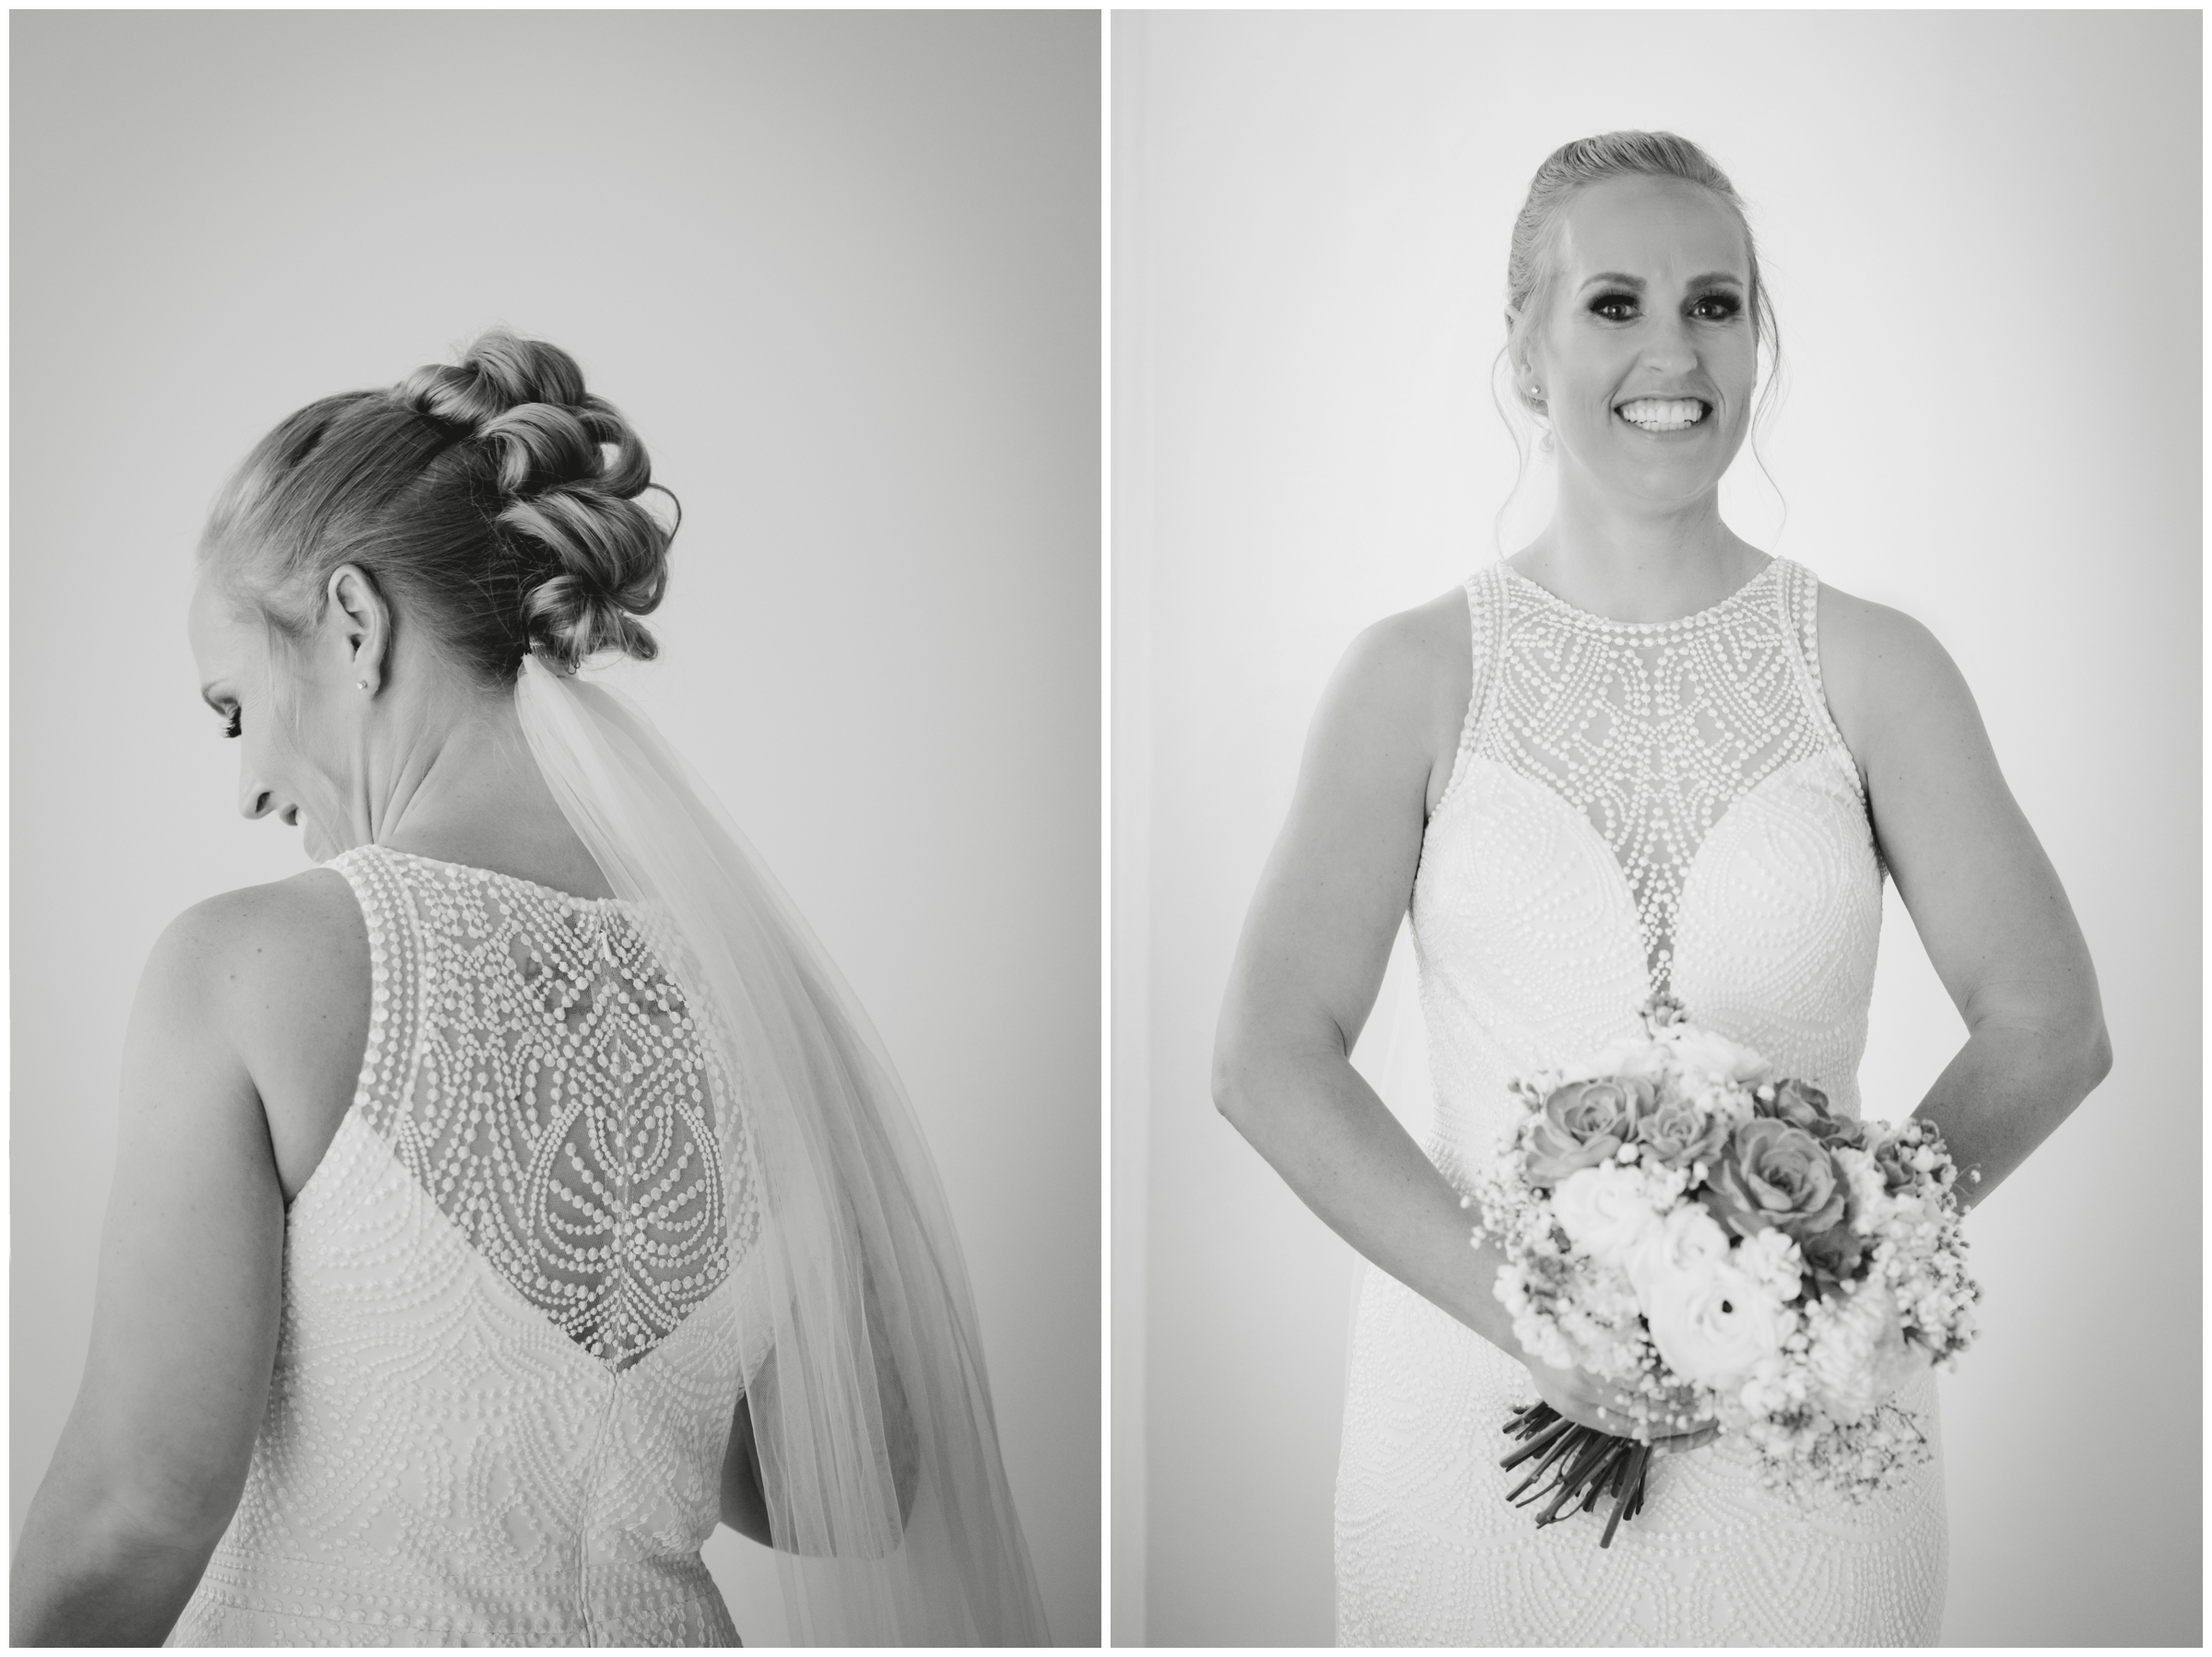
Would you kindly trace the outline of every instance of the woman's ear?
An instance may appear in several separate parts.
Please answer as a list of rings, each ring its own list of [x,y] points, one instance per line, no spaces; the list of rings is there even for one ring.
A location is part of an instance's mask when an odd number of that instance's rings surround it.
[[[355,565],[344,564],[333,570],[326,584],[325,623],[334,632],[333,644],[346,652],[344,665],[357,687],[371,695],[381,688],[388,663],[391,636],[391,611],[369,573]]]

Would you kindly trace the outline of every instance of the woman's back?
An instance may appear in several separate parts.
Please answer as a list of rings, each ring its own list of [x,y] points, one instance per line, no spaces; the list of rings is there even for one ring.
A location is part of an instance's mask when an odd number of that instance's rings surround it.
[[[369,1030],[353,1101],[287,1216],[282,1325],[269,1401],[238,1510],[173,1636],[175,1643],[714,1643],[735,1634],[697,1551],[718,1520],[718,1477],[742,1384],[763,1354],[741,1350],[738,1310],[760,1218],[749,1131],[735,1089],[696,1027],[649,917],[616,900],[582,899],[489,871],[365,845],[332,861],[359,901],[371,961]]]

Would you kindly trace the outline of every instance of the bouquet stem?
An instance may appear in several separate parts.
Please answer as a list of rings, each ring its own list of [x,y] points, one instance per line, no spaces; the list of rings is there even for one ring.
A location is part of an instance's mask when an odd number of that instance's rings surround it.
[[[1533,1456],[1541,1456],[1535,1469],[1507,1495],[1513,1500],[1556,1468],[1555,1478],[1516,1505],[1528,1505],[1548,1495],[1550,1501],[1535,1518],[1539,1528],[1574,1512],[1591,1510],[1602,1496],[1611,1495],[1614,1502],[1599,1545],[1608,1548],[1618,1525],[1641,1509],[1651,1452],[1651,1445],[1577,1424],[1541,1402],[1514,1412],[1504,1426],[1507,1435],[1524,1442],[1500,1461],[1509,1470]]]

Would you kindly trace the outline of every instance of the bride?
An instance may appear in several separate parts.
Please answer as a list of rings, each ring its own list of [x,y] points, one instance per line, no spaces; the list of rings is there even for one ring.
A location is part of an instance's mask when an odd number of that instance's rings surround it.
[[[1943,1613],[1947,1542],[1939,1462],[1862,1507],[1810,1517],[1762,1489],[1748,1452],[1705,1424],[1665,1441],[1643,1512],[1601,1552],[1594,1511],[1541,1532],[1505,1498],[1503,1419],[1533,1393],[1580,1422],[1618,1429],[1628,1402],[1604,1381],[1524,1355],[1491,1289],[1500,1257],[1471,1243],[1460,1192],[1505,1122],[1506,1083],[1632,1033],[1648,995],[1671,990],[1691,1018],[1750,1046],[1854,1115],[1885,872],[1893,877],[1971,1037],[1914,1110],[1943,1131],[1977,1201],[1992,1193],[2104,1075],[2111,1061],[2091,962],[2058,878],[2008,792],[1959,670],[1924,628],[1739,540],[1719,516],[1718,484],[1745,438],[1772,318],[1739,197],[1699,147],[1668,134],[1617,133],[1565,145],[1540,168],[1512,236],[1506,368],[1558,455],[1557,513],[1533,543],[1433,603],[1372,626],[1349,650],[1314,721],[1292,807],[1247,917],[1217,1038],[1215,1095],[1222,1110],[1313,1209],[1368,1258],[1350,1362],[1335,1513],[1338,1635],[1342,1644],[1837,1644],[1933,1642]],[[1439,1107],[1428,1146],[1410,1140],[1348,1062],[1410,907]],[[1937,1443],[1935,1389],[1924,1376],[1902,1399]]]
[[[13,1563],[12,1638],[18,1643],[735,1643],[736,1631],[698,1552],[719,1520],[778,1550],[791,1628],[807,1643],[1041,1643],[1047,1633],[1001,1465],[964,1268],[935,1170],[888,1060],[831,965],[735,831],[636,709],[576,673],[603,651],[650,658],[671,532],[639,502],[652,484],[643,446],[559,348],[497,331],[390,390],[325,397],[276,426],[234,476],[207,526],[189,624],[205,698],[241,752],[241,812],[298,824],[318,870],[204,902],[171,926],[149,959],[126,1039],[121,1144],[86,1376]]]

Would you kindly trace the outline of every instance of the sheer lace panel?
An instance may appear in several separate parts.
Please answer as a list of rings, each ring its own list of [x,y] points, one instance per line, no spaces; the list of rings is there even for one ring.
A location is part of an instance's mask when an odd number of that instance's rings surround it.
[[[1693,1018],[1820,1087],[1853,1116],[1882,910],[1882,882],[1856,770],[1818,692],[1814,577],[1780,559],[1713,609],[1662,628],[1626,627],[1583,614],[1496,565],[1468,582],[1474,691],[1455,774],[1427,825],[1410,909],[1436,1116],[1429,1155],[1458,1184],[1493,1156],[1517,1113],[1509,1081],[1584,1059],[1630,1032],[1655,976],[1680,994]],[[1860,1507],[1808,1512],[1762,1485],[1747,1451],[1730,1439],[1654,1465],[1647,1507],[1601,1551],[1602,1507],[1540,1531],[1508,1497],[1527,1469],[1501,1470],[1506,1412],[1533,1396],[1525,1366],[1382,1273],[1369,1273],[1351,1340],[1335,1515],[1337,1612],[1341,1643],[1405,1646],[1857,1646],[1933,1640],[1941,1627],[1946,1564],[1942,1466],[1934,1462]],[[1904,1400],[1939,1444],[1935,1387],[1925,1376]]]
[[[1836,745],[1823,708],[1809,699],[1805,654],[1811,597],[1789,574],[1808,574],[1777,558],[1719,605],[1678,620],[1655,624],[1618,623],[1575,608],[1502,564],[1494,579],[1470,583],[1478,643],[1490,642],[1488,680],[1470,718],[1466,746],[1548,788],[1583,815],[1613,852],[1634,899],[1653,988],[1669,988],[1678,904],[1689,867],[1708,831],[1738,798],[1776,770]]]
[[[370,917],[377,967],[371,1055],[382,1033],[387,1067],[356,1102],[445,1215],[511,1286],[585,1350],[618,1370],[641,1360],[723,1282],[759,1228],[749,1158],[737,1160],[738,1182],[727,1189],[717,1131],[718,1103],[735,1096],[696,1033],[682,993],[629,905],[580,899],[481,870],[385,852],[371,908],[405,906],[406,913]],[[387,1017],[410,1024],[406,1052],[392,1052]]]

